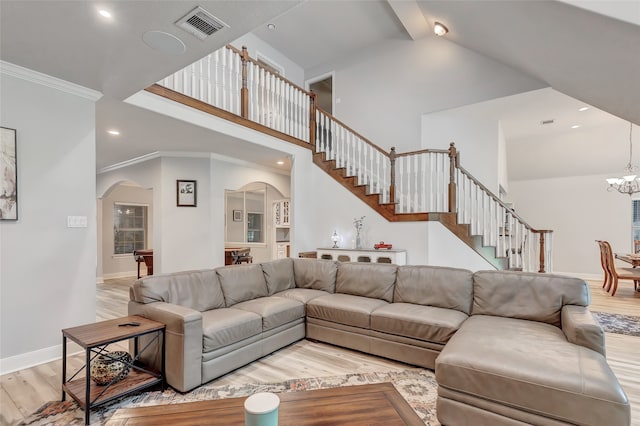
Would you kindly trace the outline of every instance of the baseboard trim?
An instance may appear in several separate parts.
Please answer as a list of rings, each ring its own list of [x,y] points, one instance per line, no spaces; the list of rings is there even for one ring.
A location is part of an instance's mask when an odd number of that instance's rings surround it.
[[[110,279],[115,279],[131,277],[137,277],[137,271],[133,270],[135,271],[129,271],[112,273],[108,274],[103,274],[102,279],[102,281]],[[143,269],[143,271],[146,275],[146,270]]]
[[[0,359],[0,375],[2,375],[29,368],[49,362],[58,360],[62,358],[62,344],[30,352]],[[67,349],[67,355],[69,356],[83,352],[81,348],[74,343],[70,343]]]
[[[603,279],[603,275],[601,274],[592,274],[573,272],[558,272],[554,271],[553,274],[556,275],[561,275],[570,276],[583,279],[586,280],[593,280],[598,281],[598,280],[602,281]]]

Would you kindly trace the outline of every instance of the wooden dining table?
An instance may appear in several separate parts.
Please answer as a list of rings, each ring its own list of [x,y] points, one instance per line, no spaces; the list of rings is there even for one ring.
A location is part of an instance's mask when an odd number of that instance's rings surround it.
[[[623,261],[632,265],[633,268],[640,266],[640,255],[633,255],[627,254],[615,253],[614,255],[616,259]]]

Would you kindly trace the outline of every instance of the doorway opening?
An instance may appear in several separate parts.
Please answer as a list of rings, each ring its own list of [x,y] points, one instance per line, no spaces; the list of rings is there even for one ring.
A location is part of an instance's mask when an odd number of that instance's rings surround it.
[[[317,104],[321,109],[333,115],[333,105],[334,101],[333,90],[333,72],[323,75],[308,81],[308,89],[316,94]]]

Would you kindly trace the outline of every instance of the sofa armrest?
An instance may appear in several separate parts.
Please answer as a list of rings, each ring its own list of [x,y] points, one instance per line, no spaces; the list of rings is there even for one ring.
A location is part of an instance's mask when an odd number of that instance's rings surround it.
[[[202,326],[202,315],[199,311],[182,306],[163,302],[155,302],[146,304],[130,301],[128,307],[128,315],[138,315],[166,324],[165,363],[166,378],[169,385],[183,393],[201,385],[203,331]],[[160,347],[157,347],[156,356],[151,362],[159,368],[160,359],[159,355]]]
[[[583,346],[605,355],[605,339],[603,329],[595,319],[587,307],[575,305],[566,305],[562,307],[561,316],[562,329],[568,341],[575,344]]]

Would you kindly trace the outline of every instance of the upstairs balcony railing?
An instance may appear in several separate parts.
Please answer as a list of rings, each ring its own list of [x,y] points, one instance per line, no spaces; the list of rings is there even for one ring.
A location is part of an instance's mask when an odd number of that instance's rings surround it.
[[[380,195],[380,203],[396,204],[396,213],[455,213],[459,224],[468,225],[470,235],[481,239],[482,245],[496,247],[496,256],[509,258],[509,269],[544,272],[551,272],[552,231],[534,229],[515,212],[460,165],[460,155],[452,142],[448,150],[428,149],[397,154],[394,148],[387,152],[317,106],[315,94],[296,85],[249,57],[246,48],[239,50],[231,46],[226,46],[162,80],[147,90],[154,92],[158,85],[164,88],[156,91],[166,95],[166,89],[235,115],[270,130],[308,146],[315,152],[324,153],[325,158],[336,162],[337,167],[344,168],[347,176],[355,176],[359,185],[366,185],[367,193]]]

